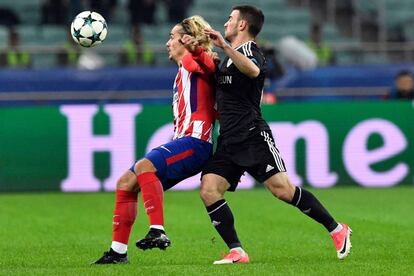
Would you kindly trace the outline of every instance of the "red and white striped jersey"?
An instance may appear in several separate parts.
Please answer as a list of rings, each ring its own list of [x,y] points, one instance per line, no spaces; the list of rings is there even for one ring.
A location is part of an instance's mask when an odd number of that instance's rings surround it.
[[[181,137],[190,136],[212,143],[213,141],[213,133],[214,121],[216,116],[215,105],[215,85],[214,81],[215,65],[213,59],[209,56],[200,48],[194,54],[186,54],[183,58],[174,82],[173,91],[174,136],[174,140]]]

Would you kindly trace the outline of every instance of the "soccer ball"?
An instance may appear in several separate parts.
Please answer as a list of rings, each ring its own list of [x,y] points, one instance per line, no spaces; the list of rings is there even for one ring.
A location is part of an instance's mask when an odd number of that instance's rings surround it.
[[[74,41],[84,47],[93,47],[101,43],[106,38],[107,34],[107,25],[105,19],[98,13],[89,11],[85,11],[80,13],[76,16],[72,22],[71,27],[71,34]]]

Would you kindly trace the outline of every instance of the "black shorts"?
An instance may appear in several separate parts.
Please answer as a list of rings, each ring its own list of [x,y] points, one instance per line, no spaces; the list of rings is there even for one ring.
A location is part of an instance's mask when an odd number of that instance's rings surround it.
[[[286,172],[285,164],[275,144],[270,130],[263,130],[252,135],[242,143],[228,145],[219,137],[216,151],[203,170],[202,175],[211,173],[222,176],[229,182],[230,186],[229,191],[234,191],[238,184],[242,175],[247,172],[254,177],[257,181],[262,182],[279,172]]]

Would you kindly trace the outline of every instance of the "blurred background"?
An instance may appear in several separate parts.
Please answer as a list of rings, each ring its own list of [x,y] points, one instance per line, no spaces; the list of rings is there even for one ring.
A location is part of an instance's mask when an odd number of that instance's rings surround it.
[[[306,100],[317,95],[321,99],[331,96],[389,98],[389,88],[394,85],[394,77],[402,70],[409,70],[414,57],[414,32],[413,28],[414,12],[414,0],[370,0],[364,1],[348,0],[258,0],[242,2],[256,5],[264,11],[266,22],[258,40],[268,59],[269,69],[266,83],[264,103],[273,103],[279,100]],[[165,44],[172,26],[187,16],[197,14],[204,16],[213,27],[222,31],[232,6],[238,2],[215,0],[101,0],[0,0],[0,68],[29,69],[38,70],[64,68],[88,69],[145,67],[150,68],[165,68],[173,66],[168,60],[165,50]],[[107,20],[109,34],[104,44],[92,49],[84,49],[71,40],[69,29],[70,23],[76,14],[84,10],[92,10],[101,13]],[[168,100],[168,92],[158,87],[154,93]],[[124,97],[139,100],[145,98],[142,94]],[[368,77],[361,73],[361,68],[370,68],[366,73],[374,77]],[[115,79],[111,86],[115,90],[121,89]],[[329,73],[317,69],[329,67]],[[326,87],[338,89],[326,91]]]
[[[265,25],[257,40],[267,56],[268,68],[263,98],[264,112],[268,120],[282,120],[293,124],[318,118],[338,142],[330,141],[335,147],[340,175],[338,182],[363,183],[346,168],[346,158],[342,151],[342,143],[346,144],[347,134],[366,119],[379,118],[396,126],[400,132],[394,132],[384,125],[373,129],[366,142],[367,152],[358,152],[365,158],[370,159],[368,150],[386,149],[390,142],[396,147],[374,160],[371,169],[378,172],[394,172],[402,158],[406,167],[390,184],[412,183],[413,162],[413,113],[412,102],[414,95],[412,72],[414,68],[414,0],[257,0],[233,1],[211,0],[0,0],[0,187],[4,190],[13,189],[17,179],[21,179],[21,186],[13,190],[29,189],[19,171],[19,164],[25,157],[25,153],[16,154],[16,148],[20,149],[30,140],[42,145],[37,160],[30,160],[32,173],[46,189],[59,189],[60,181],[68,175],[70,145],[69,116],[64,106],[97,106],[93,129],[96,135],[110,133],[109,121],[105,106],[116,104],[136,104],[151,112],[142,123],[148,133],[141,137],[138,122],[135,138],[134,158],[140,158],[147,150],[146,145],[158,128],[171,121],[170,108],[173,82],[177,66],[168,60],[165,46],[171,28],[185,17],[196,14],[202,15],[215,29],[222,31],[233,5],[244,3],[254,4],[265,12]],[[108,36],[102,44],[94,48],[82,48],[72,40],[69,29],[70,23],[77,14],[85,10],[97,11],[104,16],[108,25]],[[38,175],[43,167],[35,163],[53,160],[52,155],[59,147],[64,150],[60,159],[52,162],[58,175]],[[104,168],[99,179],[105,179],[111,174],[110,155],[95,156],[95,167]],[[299,141],[298,160],[306,160],[305,147]],[[300,174],[306,174],[308,167],[292,162]],[[303,183],[315,183],[320,180],[309,180],[309,175]],[[27,145],[27,152],[35,150],[32,145]],[[102,148],[93,151],[106,152]],[[155,126],[151,130],[151,120]]]

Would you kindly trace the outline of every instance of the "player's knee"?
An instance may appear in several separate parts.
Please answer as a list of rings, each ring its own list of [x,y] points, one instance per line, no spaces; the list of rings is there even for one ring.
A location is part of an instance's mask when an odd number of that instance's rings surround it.
[[[217,195],[214,191],[206,189],[200,189],[200,197],[202,200],[207,206],[210,205],[216,201]]]
[[[274,196],[275,196],[279,199],[285,202],[291,202],[292,198],[292,196],[291,192],[287,189],[277,189],[274,193],[272,192]]]
[[[126,173],[119,178],[116,184],[116,189],[118,190],[131,191],[138,192],[138,187],[136,184],[137,182],[136,177],[132,172],[128,170]]]
[[[292,199],[294,194],[294,186],[292,185],[287,181],[273,181],[266,184],[268,188],[274,196],[283,201],[287,202],[291,202]]]
[[[136,162],[134,166],[134,171],[136,175],[138,175],[147,172],[155,172],[156,170],[156,169],[150,160],[144,158]]]
[[[117,190],[132,191],[133,189],[127,180],[123,177],[122,177],[120,178],[119,178],[117,182],[116,187]]]
[[[215,184],[211,182],[203,180],[201,185],[200,192],[200,197],[207,207],[208,206],[214,203],[220,199],[221,199],[222,195],[219,191]]]

